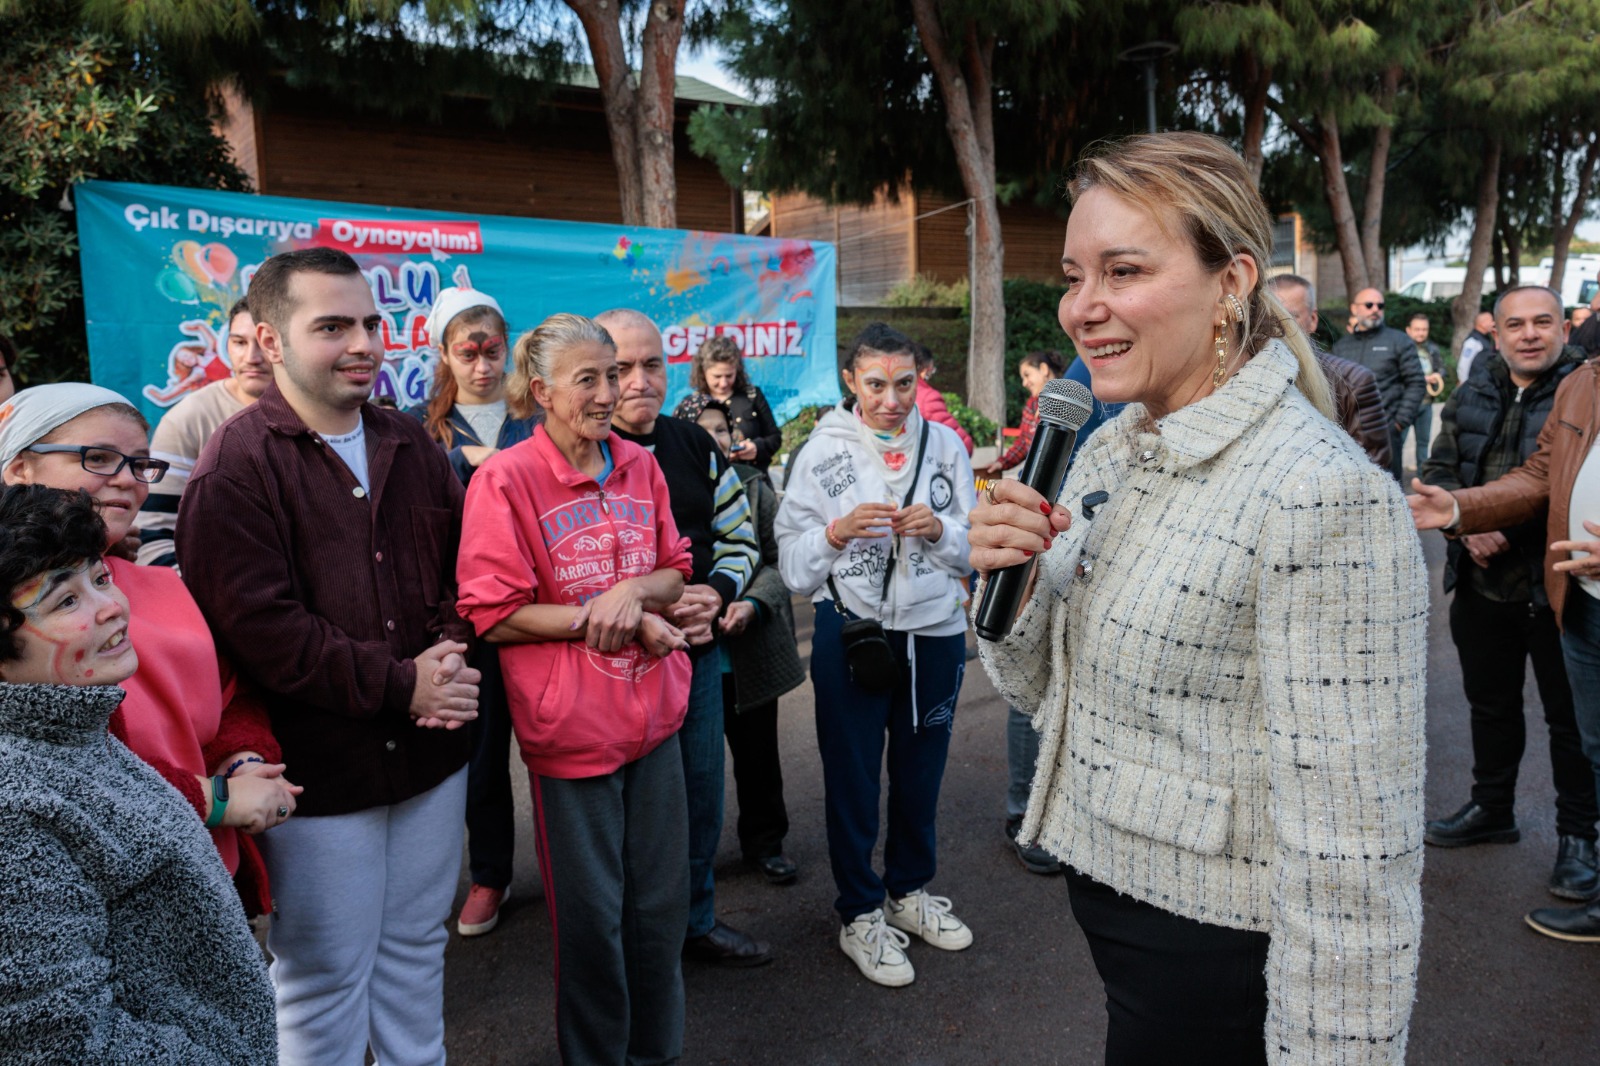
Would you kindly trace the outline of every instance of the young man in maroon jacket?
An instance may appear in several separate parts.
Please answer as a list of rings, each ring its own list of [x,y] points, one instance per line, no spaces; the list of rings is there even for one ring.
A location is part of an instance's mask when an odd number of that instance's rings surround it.
[[[384,1066],[443,1064],[443,957],[462,848],[467,746],[459,727],[476,716],[478,673],[462,664],[471,631],[454,610],[455,566],[464,494],[445,457],[414,419],[368,404],[382,356],[375,303],[355,260],[341,252],[315,247],[272,257],[254,275],[248,299],[275,381],[257,403],[224,425],[210,440],[189,481],[176,528],[182,573],[219,641],[268,702],[276,735],[306,788],[295,817],[261,838],[276,903],[269,935],[283,1066],[361,1063],[369,1049]]]

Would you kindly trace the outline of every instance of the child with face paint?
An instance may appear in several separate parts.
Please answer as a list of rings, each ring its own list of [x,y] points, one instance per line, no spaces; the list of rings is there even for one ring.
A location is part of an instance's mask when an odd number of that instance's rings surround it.
[[[938,949],[959,950],[971,944],[971,931],[951,912],[951,900],[927,893],[936,868],[936,809],[965,662],[965,594],[960,579],[968,574],[967,513],[975,502],[973,473],[964,445],[949,427],[925,421],[916,410],[917,374],[913,340],[876,322],[860,334],[841,370],[848,399],[824,415],[791,467],[776,521],[780,571],[787,587],[811,597],[817,611],[811,666],[815,691],[818,744],[824,771],[829,851],[837,888],[841,948],[869,980],[889,987],[910,984],[915,974],[905,951],[912,933]],[[893,656],[898,680],[885,692],[865,689],[851,676],[842,629],[853,618],[879,621]],[[871,865],[878,834],[880,770],[888,736],[889,823],[882,876]]]
[[[440,291],[428,320],[429,335],[440,353],[430,402],[410,410],[444,449],[463,486],[490,456],[528,439],[544,414],[524,396],[509,396],[506,387],[510,351],[507,326],[499,304],[492,296],[463,285]],[[467,828],[471,887],[456,923],[461,936],[479,936],[493,931],[509,892],[514,856],[515,821],[509,763],[512,728],[497,647],[486,642],[474,647],[468,664],[480,671],[478,718],[472,725],[473,747],[468,770]]]
[[[139,671],[120,682],[128,697],[110,718],[110,731],[156,770],[187,799],[211,833],[225,867],[238,878],[239,891],[249,914],[271,911],[265,864],[250,837],[291,817],[300,788],[289,783],[264,709],[247,691],[218,651],[203,617],[179,576],[167,567],[141,567],[121,558],[106,558],[111,577],[130,601],[129,627],[142,653]],[[0,409],[0,475],[8,485],[29,484],[86,492],[98,510],[111,545],[125,538],[146,498],[151,483],[163,476],[167,463],[150,457],[145,420],[120,394],[89,384],[59,383],[22,390]]]
[[[265,966],[212,841],[153,770],[107,732],[109,719],[125,696],[119,687],[141,664],[130,634],[129,604],[102,555],[108,535],[90,496],[37,486],[11,486],[0,498],[0,738],[0,1021],[0,1062],[273,1062],[277,1056],[273,997]]]

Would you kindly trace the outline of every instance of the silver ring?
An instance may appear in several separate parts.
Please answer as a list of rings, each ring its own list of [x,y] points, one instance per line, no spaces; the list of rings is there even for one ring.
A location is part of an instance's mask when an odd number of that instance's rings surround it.
[[[290,813],[288,806],[279,806],[277,810],[278,817],[286,819]]]

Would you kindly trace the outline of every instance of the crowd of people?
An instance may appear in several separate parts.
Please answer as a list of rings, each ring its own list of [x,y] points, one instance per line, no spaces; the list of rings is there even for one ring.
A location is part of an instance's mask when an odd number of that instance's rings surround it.
[[[491,933],[513,888],[512,750],[529,773],[539,874],[554,947],[558,1054],[569,1064],[673,1063],[685,1050],[683,959],[736,968],[772,962],[770,944],[718,917],[714,869],[731,751],[742,857],[774,885],[795,880],[778,743],[778,700],[806,680],[793,620],[797,596],[815,611],[809,666],[840,951],[871,984],[911,984],[916,950],[964,951],[976,935],[937,888],[939,798],[968,656],[968,612],[999,568],[1028,567],[1028,591],[1005,638],[977,641],[983,668],[1008,703],[1005,833],[1029,872],[1060,875],[1108,996],[1107,1063],[1403,1062],[1420,949],[1422,849],[1514,840],[1524,661],[1532,659],[1550,732],[1559,844],[1549,890],[1582,905],[1535,910],[1528,924],[1554,938],[1600,942],[1596,831],[1600,733],[1600,365],[1564,344],[1570,325],[1554,292],[1529,285],[1502,292],[1432,437],[1431,406],[1446,369],[1422,319],[1388,328],[1380,291],[1356,293],[1348,335],[1319,352],[1314,287],[1292,274],[1268,278],[1272,223],[1242,160],[1218,138],[1176,133],[1135,137],[1090,154],[1071,179],[1060,321],[1079,358],[1032,352],[1018,372],[1028,397],[1020,440],[975,477],[972,443],[931,385],[933,353],[881,322],[858,335],[839,360],[844,398],[787,459],[781,497],[768,477],[783,435],[728,338],[706,341],[671,417],[661,330],[637,309],[554,315],[514,339],[500,302],[462,279],[438,295],[426,327],[440,358],[428,403],[402,413],[371,402],[383,354],[373,293],[353,258],[316,246],[269,258],[226,327],[231,376],[186,398],[154,430],[124,396],[90,384],[49,384],[0,397],[0,681],[0,1060],[437,1064],[444,1061],[444,952],[464,847],[471,884],[454,926],[466,938]],[[1451,630],[1460,651],[1475,754],[1470,802],[1435,822],[1423,813],[1427,579],[1416,529],[1447,529]],[[1025,460],[1052,380],[1089,384],[1097,401],[1057,495],[1003,475]],[[1408,431],[1421,467],[1409,498],[1399,488]],[[246,921],[265,917],[268,966]]]

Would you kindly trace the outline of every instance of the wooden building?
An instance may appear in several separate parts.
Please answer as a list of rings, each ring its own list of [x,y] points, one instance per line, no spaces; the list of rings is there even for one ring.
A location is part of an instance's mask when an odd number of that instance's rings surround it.
[[[442,121],[428,123],[358,112],[321,93],[298,92],[281,83],[272,86],[269,105],[257,108],[234,93],[218,126],[259,193],[420,209],[606,223],[622,222],[617,180],[600,95],[590,71],[575,84],[559,87],[539,117],[501,126],[491,120],[486,101],[463,96],[445,99]],[[682,74],[677,79],[676,135],[677,217],[679,228],[743,232],[743,196],[723,180],[716,166],[692,153],[686,132],[689,115],[702,103],[748,106],[748,100]]]
[[[878,305],[896,285],[923,273],[946,284],[968,276],[967,210],[960,199],[907,187],[894,200],[884,191],[871,206],[834,206],[802,194],[775,194],[764,232],[775,237],[832,241],[838,245],[838,302],[845,307]],[[1065,214],[1032,205],[1001,206],[1000,211],[1005,254],[1004,275],[1048,282],[1059,282]]]

